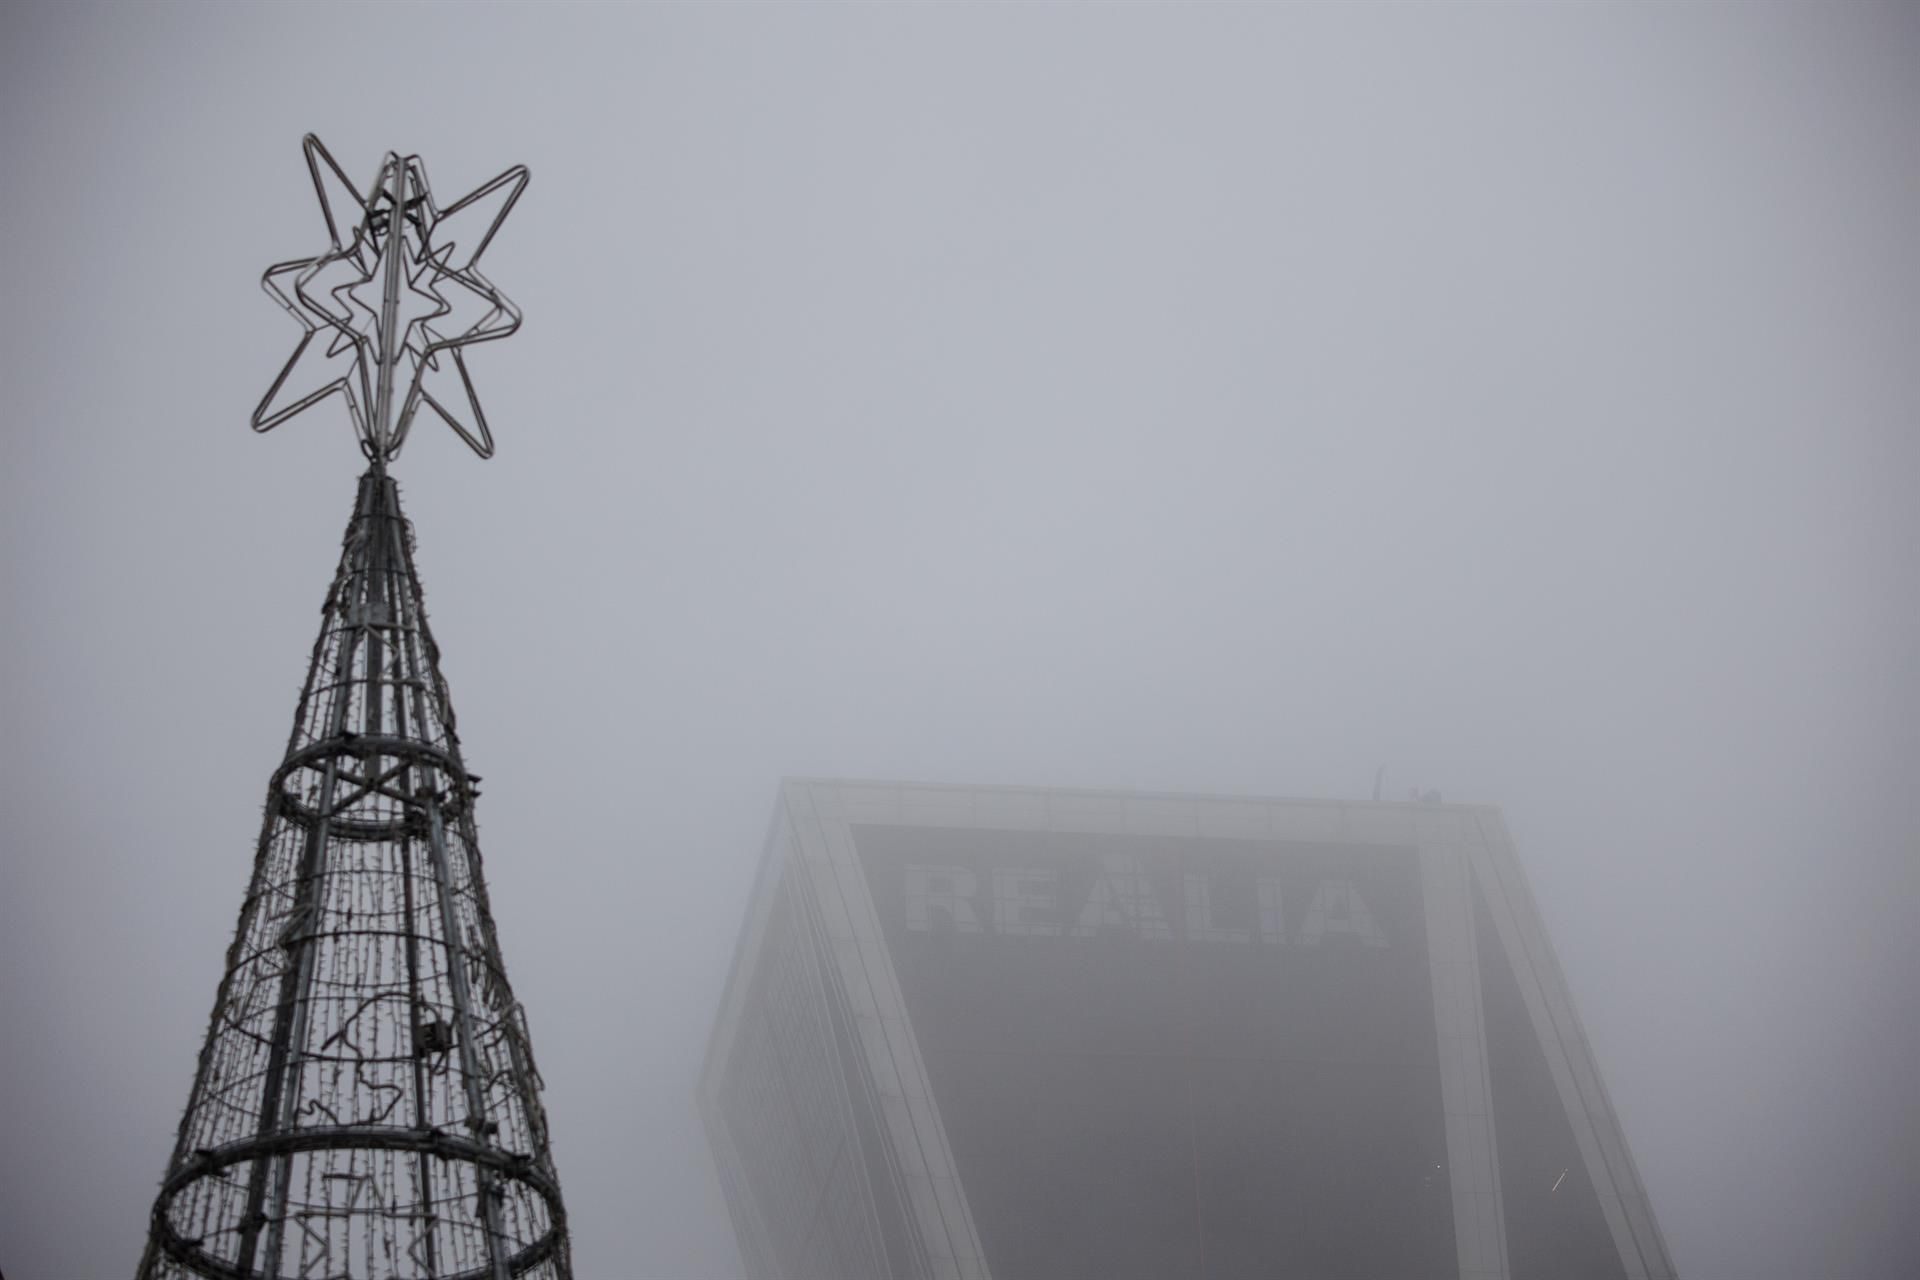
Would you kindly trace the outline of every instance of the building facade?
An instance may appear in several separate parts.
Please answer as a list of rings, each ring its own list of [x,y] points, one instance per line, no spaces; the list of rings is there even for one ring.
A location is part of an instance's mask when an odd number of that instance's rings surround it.
[[[785,783],[705,1066],[699,1097],[748,1273],[766,1280],[1262,1277],[1271,1280],[1673,1280],[1673,1268],[1497,809],[1473,806],[1216,798],[1078,791],[801,781]]]

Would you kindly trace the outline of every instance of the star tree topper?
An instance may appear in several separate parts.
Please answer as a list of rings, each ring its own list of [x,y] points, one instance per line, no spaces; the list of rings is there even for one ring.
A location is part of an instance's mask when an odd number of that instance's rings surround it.
[[[254,430],[264,432],[337,393],[344,397],[365,454],[380,463],[396,457],[422,404],[431,409],[483,459],[494,454],[493,440],[464,362],[464,347],[510,335],[521,323],[520,311],[479,271],[478,261],[530,179],[526,166],[514,166],[443,209],[434,201],[421,158],[388,152],[364,197],[315,135],[308,134],[302,144],[332,246],[318,256],[274,264],[263,275],[262,285],[306,330],[251,419]]]

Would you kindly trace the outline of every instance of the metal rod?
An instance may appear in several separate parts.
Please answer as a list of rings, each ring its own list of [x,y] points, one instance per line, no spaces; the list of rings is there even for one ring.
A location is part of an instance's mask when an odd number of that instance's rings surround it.
[[[423,1008],[419,968],[419,948],[411,834],[402,833],[397,840],[405,930],[404,954],[407,977],[407,1003],[410,1038],[416,1039],[412,1065],[415,1127],[423,1131],[431,1127],[425,1058],[417,1046],[418,1029]],[[437,1219],[431,1207],[431,1154],[423,1149],[416,1154],[417,1177],[426,1214],[422,1239],[424,1280],[434,1280],[438,1273],[435,1236]],[[402,628],[406,624],[398,578],[404,571],[393,552],[391,536],[385,545],[389,555],[383,558],[385,598],[389,618]],[[407,698],[397,690],[394,703],[396,737],[406,738],[408,728]],[[413,660],[412,646],[403,641],[395,646],[396,660],[405,653],[407,677],[417,682],[419,675]],[[403,777],[402,786],[411,798],[415,793],[411,769]],[[417,800],[409,800],[409,811],[417,806]]]
[[[469,1112],[468,1126],[478,1141],[486,1139],[488,1122],[475,1041],[475,1028],[456,911],[454,907],[444,831],[437,799],[429,796],[426,805],[430,827],[430,844],[440,905],[443,932],[456,1011],[456,1033]],[[476,1165],[476,1181],[495,1280],[510,1280],[492,1172]]]

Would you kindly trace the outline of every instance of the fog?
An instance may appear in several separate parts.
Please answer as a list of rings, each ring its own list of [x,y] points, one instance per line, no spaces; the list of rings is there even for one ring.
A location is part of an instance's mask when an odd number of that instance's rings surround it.
[[[782,775],[1347,797],[1421,789],[1503,806],[1676,1263],[1687,1280],[1884,1280],[1916,1265],[1920,701],[1917,573],[1920,29],[1910,9],[1851,7],[342,7],[17,4],[0,13],[2,610],[0,630],[0,1266],[11,1280],[130,1274],[186,1095],[362,460],[338,402],[255,439],[245,422],[299,333],[256,287],[261,270],[325,242],[298,143],[312,129],[359,179],[387,148],[418,152],[447,196],[524,161],[534,181],[487,254],[487,273],[528,315],[522,333],[470,355],[500,452],[484,465],[438,424],[420,424],[397,466],[469,762],[489,780],[478,813],[501,942],[537,1046],[580,1276],[736,1277],[741,1269],[693,1103],[693,1085]]]

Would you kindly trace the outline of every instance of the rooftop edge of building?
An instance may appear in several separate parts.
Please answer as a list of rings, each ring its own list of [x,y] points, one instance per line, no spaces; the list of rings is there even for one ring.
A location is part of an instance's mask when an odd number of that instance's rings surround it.
[[[1028,784],[927,782],[914,780],[815,775],[783,775],[779,780],[778,792],[783,801],[791,787],[833,787],[921,793],[1055,796],[1196,803],[1218,802],[1309,807],[1376,808],[1399,811],[1408,809],[1450,811],[1501,816],[1503,809],[1496,803],[1414,799],[1291,796],[1278,794],[1202,791],[1155,788]]]

